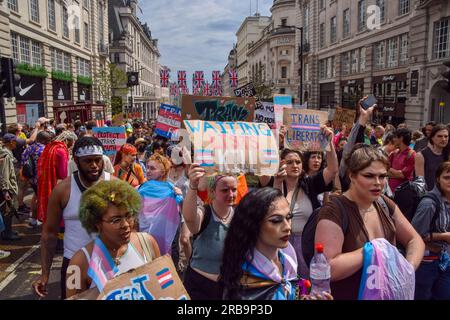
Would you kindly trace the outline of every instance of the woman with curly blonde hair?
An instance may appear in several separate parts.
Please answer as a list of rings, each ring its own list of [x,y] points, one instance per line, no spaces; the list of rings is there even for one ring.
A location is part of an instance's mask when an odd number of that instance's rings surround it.
[[[137,233],[133,231],[141,205],[141,199],[137,191],[128,184],[120,180],[98,182],[96,186],[85,191],[81,199],[79,218],[83,226],[89,234],[94,233],[98,234],[97,240],[91,242],[76,253],[70,261],[69,270],[80,270],[81,279],[80,286],[76,288],[70,283],[75,273],[67,272],[67,298],[96,286],[101,292],[103,284],[99,282],[92,261],[103,263],[105,259],[113,262],[113,278],[132,269],[138,268],[160,256],[159,246],[151,235],[142,233]],[[102,250],[102,255],[97,254],[98,250]]]

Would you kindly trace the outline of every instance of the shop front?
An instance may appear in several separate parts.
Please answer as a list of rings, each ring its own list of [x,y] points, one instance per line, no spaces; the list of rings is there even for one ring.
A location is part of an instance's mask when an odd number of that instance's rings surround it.
[[[82,104],[59,106],[54,107],[55,118],[57,123],[73,123],[78,120],[84,123],[91,120],[95,120],[98,126],[103,126],[105,122],[106,114],[106,109],[104,105],[96,104]]]
[[[16,93],[16,106],[17,122],[23,124],[27,124],[33,128],[39,118],[45,116],[44,103],[44,95],[43,84],[44,78],[38,77],[34,77],[25,75],[21,75],[21,80],[19,84],[19,89]]]
[[[341,106],[347,108],[354,109],[359,101],[363,98],[364,90],[364,78],[356,79],[341,81]]]
[[[373,77],[373,93],[377,99],[378,109],[377,118],[383,123],[389,122],[395,125],[397,125],[405,121],[405,109],[407,97],[407,76],[406,72],[401,74],[395,74]]]

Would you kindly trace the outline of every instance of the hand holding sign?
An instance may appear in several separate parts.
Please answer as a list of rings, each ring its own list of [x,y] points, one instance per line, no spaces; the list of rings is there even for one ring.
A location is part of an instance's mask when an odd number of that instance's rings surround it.
[[[198,189],[199,182],[201,178],[206,175],[205,174],[206,172],[204,168],[200,167],[200,165],[196,163],[192,164],[189,170],[188,177],[189,175],[189,185],[190,189],[194,190]]]

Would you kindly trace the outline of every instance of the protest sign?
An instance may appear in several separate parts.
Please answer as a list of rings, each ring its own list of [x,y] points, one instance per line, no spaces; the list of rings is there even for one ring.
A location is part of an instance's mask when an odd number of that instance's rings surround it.
[[[205,168],[207,174],[222,173],[230,173],[234,174],[245,173],[251,173],[257,175],[273,175],[278,171],[279,163],[278,145],[274,136],[267,124],[263,123],[235,122],[217,122],[194,120],[184,120],[185,126],[190,135],[190,139],[194,147],[194,162]]]
[[[271,129],[275,129],[275,118],[274,107],[273,103],[265,102],[261,102],[255,106],[254,122],[261,123],[267,123]]]
[[[336,107],[336,108],[333,121],[333,126],[338,129],[342,128],[342,124],[346,124],[347,128],[351,128],[353,125],[355,120],[356,114],[356,110],[349,109],[338,107]]]
[[[275,123],[275,127],[279,129],[283,124],[283,112],[285,108],[292,108],[292,97],[289,95],[274,95],[274,111]]]
[[[120,149],[120,147],[126,143],[126,135],[124,127],[94,127],[93,130],[94,136],[102,142],[104,150],[104,154],[111,159],[112,163],[114,163],[114,159],[117,153]]]
[[[256,91],[254,87],[253,83],[248,83],[248,84],[239,88],[234,90],[234,93],[236,97],[252,97],[256,96]]]
[[[218,97],[211,97],[187,95],[182,95],[182,119],[187,120],[221,121],[225,122],[230,121],[245,121],[250,122],[254,120],[255,99],[250,97],[246,98]]]
[[[173,262],[169,255],[165,255],[146,264],[121,275],[107,282],[104,289],[100,294],[97,288],[90,289],[76,296],[70,298],[67,300],[189,300],[190,298],[182,283],[178,275]]]
[[[309,150],[310,151],[324,151],[328,145],[328,140],[321,132],[321,126],[325,124],[328,119],[328,114],[326,112],[308,109],[284,109],[284,123],[287,128],[287,133],[285,137],[285,146],[288,148],[303,151]]]
[[[155,133],[160,136],[171,139],[173,134],[181,127],[181,109],[175,106],[165,104],[161,104],[156,122]]]

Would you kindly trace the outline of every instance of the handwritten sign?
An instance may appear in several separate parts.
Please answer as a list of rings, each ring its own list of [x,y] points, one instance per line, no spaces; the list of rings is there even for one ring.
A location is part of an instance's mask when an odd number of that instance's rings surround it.
[[[284,109],[287,108],[292,108],[292,97],[289,95],[274,95],[274,108],[275,124],[276,128],[280,128],[283,124],[283,119]]]
[[[255,105],[255,99],[253,98],[210,97],[186,95],[182,95],[182,118],[185,120],[224,121],[245,121],[249,122],[253,121]]]
[[[356,115],[356,110],[349,109],[338,107],[336,107],[335,113],[334,115],[333,124],[335,128],[341,128],[342,124],[346,124],[348,128],[352,127],[354,123]]]
[[[121,146],[126,143],[126,135],[124,127],[94,127],[93,130],[94,136],[98,138],[102,142],[104,150],[104,154],[109,157],[114,164],[114,159]]]
[[[165,137],[172,140],[172,136],[181,126],[181,120],[182,122],[181,113],[181,109],[175,106],[165,104],[161,104],[159,111],[158,117],[156,123],[155,133],[160,136]]]
[[[236,97],[252,97],[256,96],[256,91],[254,86],[253,83],[248,83],[248,84],[239,88],[234,90],[234,93]]]
[[[276,128],[275,121],[275,116],[274,107],[273,103],[265,102],[260,102],[262,103],[256,105],[255,107],[254,122],[261,123],[267,123],[268,125],[271,129],[275,129]]]
[[[278,145],[272,132],[266,123],[235,122],[217,122],[194,120],[184,120],[185,126],[190,135],[190,139],[194,147],[194,162],[199,164],[204,167],[208,174],[221,173],[230,173],[234,174],[247,173],[251,173],[257,175],[273,175],[278,171],[279,163]]]
[[[310,151],[325,151],[328,144],[328,140],[321,132],[321,126],[325,124],[328,119],[328,114],[326,112],[308,109],[284,109],[284,123],[287,127],[287,133],[285,137],[285,144],[288,148],[303,151],[309,150]]]

